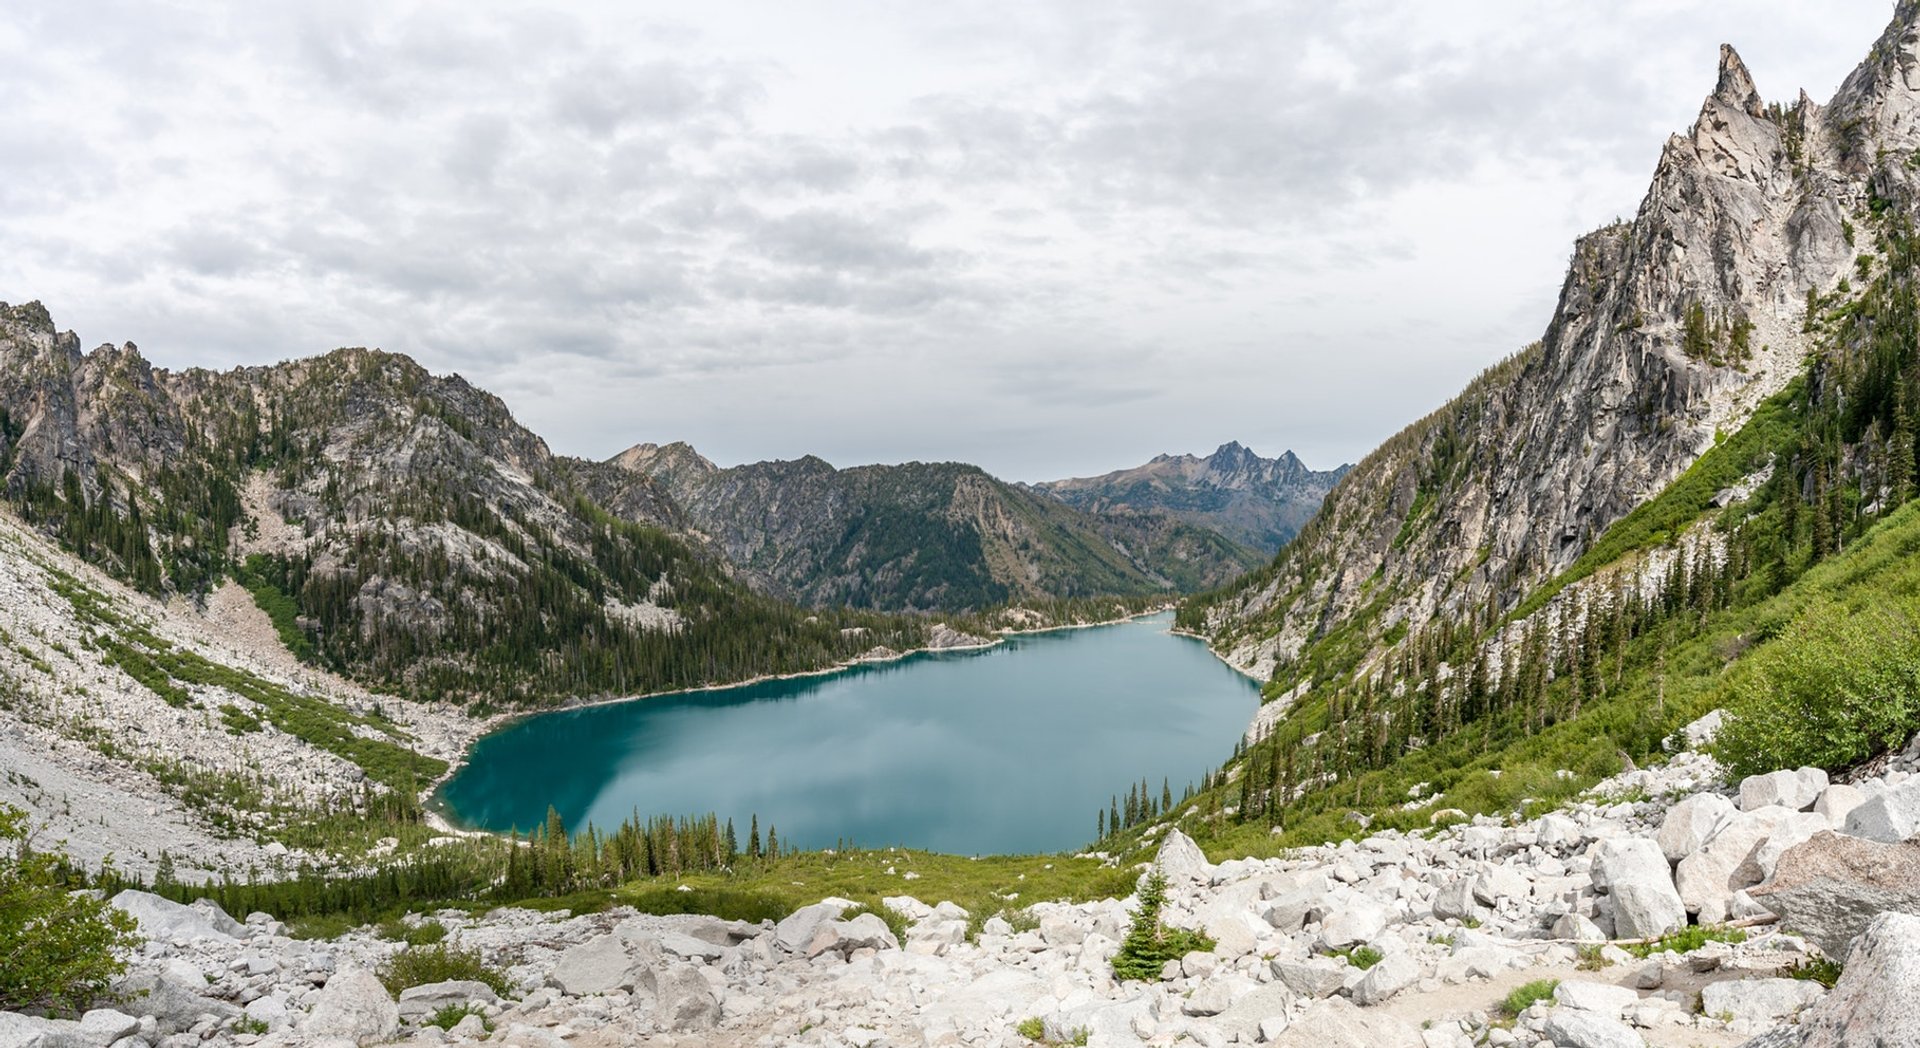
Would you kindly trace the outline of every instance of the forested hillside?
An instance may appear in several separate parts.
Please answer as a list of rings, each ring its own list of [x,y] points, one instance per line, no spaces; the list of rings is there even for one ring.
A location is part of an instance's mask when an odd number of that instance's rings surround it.
[[[1174,594],[1219,585],[1259,559],[1214,531],[1153,512],[1083,513],[1053,499],[1007,484],[968,464],[916,462],[837,469],[815,457],[721,469],[684,444],[635,446],[609,464],[660,483],[683,507],[693,528],[714,539],[730,561],[772,593],[818,607],[842,605],[879,609],[973,609],[1006,602],[1108,594]]]

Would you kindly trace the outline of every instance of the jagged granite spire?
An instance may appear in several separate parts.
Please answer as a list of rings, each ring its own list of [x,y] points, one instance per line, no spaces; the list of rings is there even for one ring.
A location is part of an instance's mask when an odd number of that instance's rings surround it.
[[[1745,111],[1749,116],[1760,117],[1764,111],[1763,100],[1749,71],[1733,46],[1729,44],[1721,44],[1718,78],[1712,99],[1730,107]]]

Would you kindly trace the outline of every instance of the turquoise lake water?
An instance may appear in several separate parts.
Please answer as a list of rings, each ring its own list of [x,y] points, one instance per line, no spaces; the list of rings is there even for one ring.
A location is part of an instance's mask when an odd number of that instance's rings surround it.
[[[833,673],[544,714],[515,722],[477,742],[469,762],[440,791],[450,815],[466,824],[501,830],[539,825],[551,803],[571,827],[614,826],[631,815],[714,813],[733,820],[743,847],[751,815],[776,827],[782,843],[817,849],[844,841],[866,847],[897,845],[960,854],[1053,852],[1090,843],[1109,798],[1145,776],[1156,795],[1167,778],[1175,795],[1226,759],[1258,704],[1258,688],[1194,640],[1169,634],[1170,613],[1114,625],[1013,637],[1000,646],[979,651],[917,654],[899,661]]]

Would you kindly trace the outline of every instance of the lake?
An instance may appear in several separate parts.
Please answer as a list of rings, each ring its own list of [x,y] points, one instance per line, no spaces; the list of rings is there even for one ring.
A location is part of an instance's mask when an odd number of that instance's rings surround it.
[[[1097,812],[1144,777],[1157,798],[1164,778],[1176,796],[1226,759],[1259,703],[1256,684],[1216,659],[1200,641],[1171,634],[1169,613],[1118,624],[1015,636],[988,650],[930,653],[830,673],[528,716],[478,741],[467,763],[440,791],[447,814],[462,824],[500,830],[538,826],[551,803],[574,831],[590,822],[608,828],[633,815],[716,813],[732,820],[744,848],[751,816],[777,828],[783,847],[902,846],[958,854],[1029,853],[1077,849],[1095,838]]]

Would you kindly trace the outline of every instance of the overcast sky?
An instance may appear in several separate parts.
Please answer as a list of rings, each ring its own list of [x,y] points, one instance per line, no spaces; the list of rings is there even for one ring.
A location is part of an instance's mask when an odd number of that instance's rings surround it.
[[[1736,44],[1768,99],[1828,98],[1890,17],[1887,1],[1199,3],[1171,0],[927,3],[612,3],[537,13],[485,3],[111,4],[26,0],[0,24],[0,300],[39,299],[87,345],[131,340],[166,367],[268,362],[357,344],[402,351],[495,391],[559,452],[602,458],[636,442],[685,439],[722,464],[816,453],[839,465],[958,458],[1023,481],[1094,473],[1237,439],[1270,456],[1290,447],[1319,469],[1354,459],[1545,329],[1574,235],[1636,209],[1666,135],[1689,125],[1714,81],[1718,44]]]

